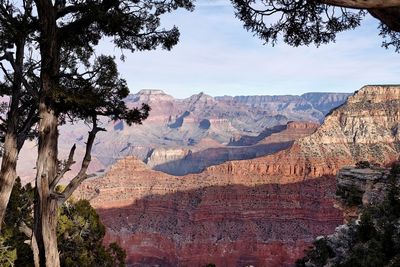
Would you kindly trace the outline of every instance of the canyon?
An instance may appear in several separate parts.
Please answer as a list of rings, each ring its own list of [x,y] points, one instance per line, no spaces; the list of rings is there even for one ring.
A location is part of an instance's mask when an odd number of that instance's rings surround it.
[[[159,90],[142,90],[137,93],[129,95],[125,100],[129,107],[138,107],[145,103],[152,107],[149,118],[140,125],[127,126],[123,121],[113,121],[103,118],[99,126],[108,130],[98,134],[92,152],[92,161],[89,172],[98,174],[102,173],[118,160],[127,156],[134,156],[142,160],[152,168],[176,175],[182,175],[193,172],[200,172],[210,165],[236,159],[247,159],[269,154],[288,147],[294,139],[299,137],[296,132],[287,125],[292,121],[305,121],[319,124],[329,110],[342,104],[350,94],[343,93],[309,93],[299,96],[260,96],[212,97],[203,93],[196,94],[185,99],[177,99]],[[59,148],[60,160],[67,158],[72,144],[76,145],[76,163],[69,175],[72,176],[76,172],[82,158],[89,127],[84,123],[69,122],[60,127],[60,141]],[[18,167],[18,172],[23,181],[28,182],[33,180],[36,155],[36,141],[28,141],[20,154],[21,163]],[[293,138],[283,137],[286,141],[275,144],[258,144],[262,139],[280,132],[284,135],[293,134]],[[306,134],[313,131],[313,125],[305,131],[298,130],[299,134]],[[213,154],[211,160],[205,155]]]
[[[271,112],[260,125],[256,134],[245,134],[249,129],[242,127],[242,134],[208,139],[207,143],[219,144],[225,150],[208,150],[202,158],[216,159],[227,153],[231,158],[224,156],[227,161],[217,165],[205,164],[198,168],[200,172],[176,176],[155,170],[163,156],[163,151],[150,157],[151,164],[145,164],[141,158],[130,156],[118,160],[103,176],[85,181],[76,193],[74,197],[88,199],[97,210],[107,228],[106,242],[118,242],[127,252],[128,266],[202,266],[211,263],[221,266],[292,266],[295,260],[303,256],[305,250],[317,236],[331,234],[344,220],[343,212],[335,207],[336,175],[342,167],[361,161],[367,161],[385,165],[399,159],[400,149],[400,86],[365,86],[348,98],[346,102],[330,111],[326,108],[319,111],[328,115],[317,130],[315,124],[303,122],[268,124],[270,119],[279,116],[290,116],[294,106],[308,114],[310,110],[306,103],[313,101],[312,107],[322,106],[334,96],[324,100],[313,95],[303,96],[293,104],[291,96],[285,96],[288,104],[281,105],[281,109],[288,108],[285,113],[273,115],[273,110],[279,110],[279,104],[273,103],[273,96],[263,103],[263,97],[230,97],[212,98],[203,96],[190,100],[194,106],[221,100],[232,106],[244,104],[251,110],[261,107],[265,109],[271,108]],[[255,154],[252,159],[233,160],[240,149],[276,143],[287,144],[262,156]],[[184,127],[186,121],[193,123],[198,121],[190,118],[192,111],[172,120],[173,129]],[[174,152],[173,161],[179,164],[183,158],[194,158],[189,165],[200,161],[193,153],[181,154]],[[214,123],[203,122],[201,128],[206,128]],[[222,122],[221,116],[217,122],[223,124],[226,129],[233,129]],[[238,121],[231,120],[230,125],[241,125]],[[315,116],[310,121],[316,122],[322,119]],[[164,95],[166,102],[171,99]],[[152,119],[160,120],[162,116]]]

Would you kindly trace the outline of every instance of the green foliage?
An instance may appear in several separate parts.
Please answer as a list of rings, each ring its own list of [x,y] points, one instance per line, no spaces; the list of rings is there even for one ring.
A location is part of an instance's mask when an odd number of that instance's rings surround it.
[[[125,259],[126,255],[124,250],[115,243],[110,244],[107,248],[101,243],[105,234],[105,226],[102,224],[98,215],[87,200],[80,200],[74,203],[68,202],[60,208],[59,212],[58,227],[57,231],[58,237],[58,245],[60,252],[60,257],[61,265],[66,267],[101,266],[107,267],[120,266],[125,266]]]
[[[306,265],[306,261],[310,261],[316,266],[324,266],[329,258],[333,257],[335,254],[334,252],[328,244],[326,239],[325,238],[321,238],[314,241],[313,246],[314,244],[314,249],[308,251],[303,259],[300,259],[296,261],[296,266],[301,267],[307,266]]]
[[[236,10],[235,14],[244,23],[244,28],[253,33],[267,43],[276,44],[279,39],[292,46],[297,46],[313,44],[317,46],[335,41],[336,35],[341,32],[355,29],[359,26],[366,15],[368,11],[357,8],[345,8],[329,4],[324,4],[324,1],[295,0],[230,0]],[[379,30],[379,34],[383,39],[382,46],[386,48],[393,47],[396,52],[400,52],[400,31],[397,24],[398,18],[398,14],[392,10],[397,8],[389,8],[378,10],[368,10],[376,18],[380,21]]]
[[[280,36],[285,43],[293,46],[308,45],[312,43],[316,45],[324,44],[335,41],[336,34],[344,31],[353,29],[359,26],[361,21],[365,15],[365,11],[356,10],[336,9],[324,4],[321,4],[316,1],[299,0],[295,1],[287,1],[281,0],[267,1],[255,0],[251,1],[243,0],[231,0],[236,10],[236,16],[243,21],[245,28],[259,37],[267,43],[275,44]]]
[[[367,267],[386,266],[385,255],[383,251],[382,242],[375,239],[371,239],[363,243],[358,243],[353,246],[349,259],[342,264],[338,265],[341,267]]]
[[[15,182],[6,211],[5,221],[2,230],[1,238],[3,238],[4,245],[9,247],[13,251],[13,255],[15,255],[14,262],[15,266],[33,266],[32,259],[32,252],[29,245],[23,242],[27,239],[27,236],[19,231],[20,224],[23,223],[30,225],[32,222],[33,190],[30,184],[23,187],[19,177],[18,177]]]
[[[0,266],[6,267],[10,267],[14,266],[14,263],[17,258],[17,254],[16,249],[5,244],[8,242],[6,242],[7,238],[5,238],[2,236],[0,236]]]
[[[358,229],[358,236],[361,241],[365,242],[371,239],[376,238],[377,234],[377,232],[374,225],[372,216],[373,212],[370,207],[370,209],[369,209],[364,210],[362,215],[361,218]]]
[[[148,117],[150,109],[149,105],[143,104],[141,108],[135,108],[129,109],[123,100],[130,93],[125,80],[120,78],[114,58],[110,56],[100,56],[94,60],[93,66],[89,67],[87,72],[91,75],[78,75],[74,65],[67,61],[64,64],[66,68],[70,68],[69,72],[65,72],[61,77],[60,82],[60,87],[52,94],[57,103],[57,108],[58,112],[69,118],[88,120],[92,120],[98,115],[107,116],[114,120],[125,120],[128,125],[134,124],[139,124]]]
[[[128,1],[76,1],[69,0],[64,2],[68,8],[61,9],[57,12],[58,36],[60,36],[60,70],[57,88],[52,88],[51,96],[56,110],[63,121],[67,119],[92,121],[97,120],[97,116],[106,116],[114,120],[120,119],[125,121],[128,125],[140,123],[149,116],[150,107],[145,104],[140,107],[128,108],[123,100],[128,95],[129,91],[125,80],[120,77],[117,68],[114,57],[101,55],[97,57],[94,52],[101,38],[108,37],[121,51],[125,50],[136,51],[153,50],[159,47],[169,50],[179,42],[179,33],[178,28],[174,26],[168,29],[161,27],[161,16],[178,9],[185,9],[191,11],[195,8],[192,0],[181,0],[159,1],[150,0]]]
[[[338,186],[337,188],[336,195],[341,197],[342,201],[348,206],[357,206],[362,204],[362,200],[363,192],[359,190],[356,186],[353,185],[349,187],[344,187]]]
[[[76,202],[69,201],[58,210],[58,222],[57,235],[61,266],[70,267],[89,267],[93,266],[106,267],[120,267],[125,266],[126,252],[115,243],[111,243],[107,248],[102,244],[105,233],[105,226],[102,224],[98,215],[87,200],[80,200]],[[29,238],[18,230],[20,223],[24,223],[30,226],[32,222],[33,188],[29,185],[22,187],[19,179],[17,179],[12,192],[7,210],[5,224],[3,228],[4,231],[0,237],[0,266],[33,266],[33,256],[30,246],[23,242]]]

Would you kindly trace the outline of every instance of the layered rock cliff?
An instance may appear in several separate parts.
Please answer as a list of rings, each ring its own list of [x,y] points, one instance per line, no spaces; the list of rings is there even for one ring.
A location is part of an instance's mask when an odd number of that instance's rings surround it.
[[[101,119],[101,126],[107,130],[98,134],[93,148],[92,155],[93,163],[91,172],[98,172],[107,168],[121,158],[132,155],[150,163],[153,167],[162,165],[171,161],[167,154],[180,153],[184,157],[184,153],[177,150],[197,152],[211,148],[218,148],[241,138],[256,138],[265,133],[265,129],[281,125],[285,126],[288,121],[320,121],[324,116],[322,110],[328,107],[340,105],[349,94],[334,94],[322,93],[309,101],[299,96],[285,97],[255,96],[259,99],[256,106],[249,105],[250,102],[230,101],[200,93],[185,99],[177,99],[160,90],[141,90],[140,92],[128,96],[125,100],[128,107],[137,107],[144,103],[149,104],[152,108],[149,118],[140,126],[136,125],[130,126],[121,121],[111,121],[105,118]],[[67,124],[60,127],[60,160],[66,159],[73,143],[77,146],[76,152],[84,151],[89,128],[84,122],[71,125]],[[30,181],[34,175],[36,151],[34,142],[31,146],[25,146],[20,155],[19,174],[26,181]],[[169,170],[167,164],[160,169],[176,174],[184,174],[191,170],[192,165],[184,167],[176,173],[174,163]],[[315,108],[312,103],[319,100],[322,104]],[[229,159],[241,159],[249,157],[232,157]],[[210,164],[206,164],[202,168],[198,168],[194,171],[199,171]],[[335,95],[338,99],[326,97],[329,95]],[[169,151],[163,156],[161,151]],[[280,106],[279,111],[274,108]],[[154,153],[153,158],[148,158]],[[273,102],[269,103],[272,98]]]
[[[218,266],[290,266],[295,260],[303,255],[303,251],[316,235],[329,233],[342,221],[340,212],[333,207],[334,180],[328,177],[285,185],[271,184],[266,180],[255,178],[250,181],[241,177],[189,175],[182,177],[172,176],[148,169],[140,160],[131,157],[118,161],[103,178],[85,182],[76,196],[89,199],[98,212],[107,228],[106,242],[119,242],[128,252],[128,266],[202,266],[208,263],[214,263]]]
[[[184,175],[190,173],[198,173],[202,171],[207,167],[228,161],[249,159],[264,156],[290,147],[294,141],[311,134],[317,129],[318,124],[310,122],[290,122],[286,125],[279,125],[272,128],[268,128],[256,137],[249,136],[245,136],[234,142],[229,146],[215,145],[212,147],[204,149],[198,149],[172,148],[168,149],[164,148],[154,149],[145,161],[148,166],[156,170],[162,171],[174,175]]]
[[[209,167],[202,173],[178,177],[147,169],[143,163],[133,158],[122,159],[103,177],[85,182],[78,193],[79,197],[88,198],[97,209],[107,227],[107,241],[118,241],[127,251],[129,266],[201,266],[211,262],[221,266],[291,266],[316,236],[331,233],[343,221],[342,212],[333,206],[336,187],[335,175],[342,166],[364,160],[388,163],[399,156],[399,138],[398,133],[400,102],[399,87],[367,86],[352,96],[348,102],[332,112],[317,131],[294,142],[292,146],[284,151],[250,160],[232,161]],[[293,124],[293,127],[305,127],[298,124]]]
[[[346,103],[331,112],[315,133],[296,141],[290,149],[279,152],[273,155],[244,162],[234,161],[215,167],[211,167],[206,170],[211,173],[227,174],[231,175],[264,176],[277,177],[277,182],[297,181],[299,177],[318,177],[324,175],[335,175],[340,168],[346,165],[353,165],[359,161],[367,161],[374,162],[384,165],[399,159],[400,149],[400,86],[365,86],[348,99]]]

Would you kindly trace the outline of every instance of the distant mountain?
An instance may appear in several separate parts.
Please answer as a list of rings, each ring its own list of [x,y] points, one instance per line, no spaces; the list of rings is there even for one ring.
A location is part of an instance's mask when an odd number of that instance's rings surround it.
[[[197,94],[185,99],[177,99],[165,93],[161,90],[142,90],[137,93],[129,95],[125,100],[128,106],[133,107],[139,106],[143,103],[149,104],[152,108],[149,118],[141,125],[134,125],[130,127],[121,121],[109,121],[103,118],[103,126],[108,131],[99,133],[93,148],[93,162],[91,166],[91,171],[96,172],[106,169],[117,160],[126,156],[134,156],[146,162],[152,162],[151,166],[173,174],[186,174],[191,168],[183,166],[179,171],[175,168],[167,168],[169,162],[179,160],[190,154],[205,155],[198,152],[217,147],[250,145],[240,140],[256,140],[271,129],[277,126],[285,127],[289,121],[302,121],[321,122],[329,110],[342,104],[350,94],[339,93],[311,93],[300,96],[262,96],[212,97],[203,93]],[[71,145],[77,143],[77,153],[83,149],[89,127],[82,123],[72,125],[65,125],[60,128],[60,157],[66,157]],[[21,154],[24,164],[20,164],[19,170],[21,177],[31,176],[35,160],[34,143],[28,143]],[[234,159],[248,158],[252,155],[264,155],[270,152],[264,149],[264,153],[243,154],[241,157],[235,156]],[[160,161],[159,153],[164,153],[163,161]],[[156,157],[158,164],[153,164]],[[194,171],[202,170],[194,167]]]
[[[300,96],[287,95],[267,96],[238,96],[232,97],[228,96],[216,97],[216,99],[227,104],[235,106],[240,106],[244,105],[252,108],[261,109],[271,114],[279,114],[287,117],[293,120],[305,120],[322,122],[326,114],[332,109],[344,103],[350,94],[344,93],[307,93]]]

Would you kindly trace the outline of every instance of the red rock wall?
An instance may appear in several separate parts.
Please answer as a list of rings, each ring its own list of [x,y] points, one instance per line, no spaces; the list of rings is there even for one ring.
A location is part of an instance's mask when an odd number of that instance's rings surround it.
[[[117,241],[128,251],[128,262],[133,266],[145,266],[155,264],[162,266],[200,266],[212,262],[220,266],[284,266],[293,264],[296,258],[302,256],[303,249],[317,236],[332,233],[335,227],[342,223],[342,214],[333,207],[336,180],[333,175],[342,167],[364,159],[387,164],[397,158],[400,152],[400,103],[398,87],[379,88],[365,87],[350,99],[349,103],[335,110],[315,133],[299,140],[289,149],[267,156],[251,160],[233,161],[207,168],[203,173],[177,177],[149,170],[140,162],[132,158],[123,159],[115,165],[105,177],[84,183],[78,195],[89,199],[98,210],[108,230],[107,241]]]
[[[159,194],[151,194],[138,199],[131,199],[133,204],[104,209],[98,206],[98,211],[103,221],[108,228],[107,242],[117,242],[127,249],[129,264],[141,266],[148,264],[158,264],[162,266],[202,266],[211,262],[219,266],[243,266],[250,264],[257,266],[288,266],[303,255],[303,251],[317,235],[331,233],[342,220],[340,212],[333,207],[334,180],[331,176],[287,185],[277,185],[269,184],[254,186],[234,185],[214,186],[172,193],[156,190]],[[101,189],[103,195],[110,195],[108,189]],[[140,194],[133,194],[135,190],[128,192],[131,196]]]

